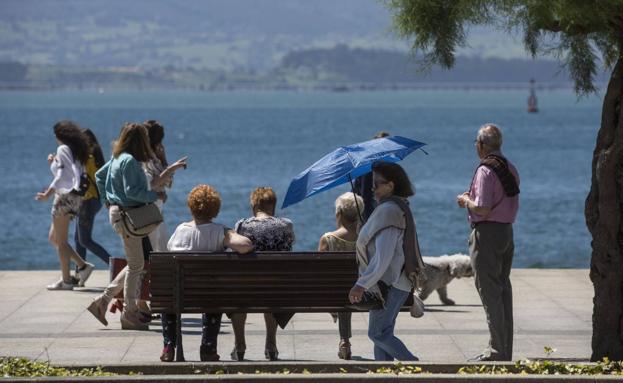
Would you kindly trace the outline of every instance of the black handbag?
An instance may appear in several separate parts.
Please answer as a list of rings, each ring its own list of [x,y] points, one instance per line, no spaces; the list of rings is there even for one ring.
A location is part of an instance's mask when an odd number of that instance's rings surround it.
[[[384,309],[384,305],[383,301],[375,294],[368,291],[365,291],[360,301],[352,304],[347,305],[344,307],[360,311],[364,311],[377,310]],[[378,281],[377,284],[385,301],[390,287],[382,281]]]

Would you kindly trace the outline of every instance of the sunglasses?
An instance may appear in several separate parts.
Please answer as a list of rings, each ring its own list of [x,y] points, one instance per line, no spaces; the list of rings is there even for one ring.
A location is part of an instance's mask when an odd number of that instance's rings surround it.
[[[381,185],[390,183],[388,182],[390,181],[381,180],[375,180],[372,189],[373,191],[377,189]]]

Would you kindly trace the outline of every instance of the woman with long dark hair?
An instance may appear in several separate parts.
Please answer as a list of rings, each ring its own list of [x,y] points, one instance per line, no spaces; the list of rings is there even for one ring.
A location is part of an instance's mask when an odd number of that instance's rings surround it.
[[[144,122],[148,133],[150,146],[153,154],[151,159],[143,164],[148,180],[150,189],[159,192],[166,193],[166,189],[172,187],[173,176],[176,171],[187,166],[187,157],[183,157],[171,165],[168,164],[163,140],[165,135],[164,130],[164,126],[159,122],[155,120],[149,120]],[[166,225],[163,221],[149,236],[152,248],[156,251],[166,251],[168,238]],[[165,200],[159,200],[156,203],[162,213]]]
[[[89,179],[89,186],[83,198],[81,206],[78,215],[75,233],[75,237],[76,251],[80,257],[86,260],[87,249],[107,264],[109,263],[110,254],[98,243],[93,240],[92,233],[95,216],[100,210],[102,206],[99,194],[95,180],[95,174],[97,170],[103,166],[105,162],[102,150],[93,132],[89,129],[84,129],[83,132],[87,141],[89,152],[88,158],[85,166],[87,175]]]
[[[56,153],[48,155],[48,162],[54,178],[52,182],[44,192],[37,193],[36,200],[43,201],[54,195],[54,200],[52,208],[52,222],[49,233],[49,241],[56,248],[59,258],[62,277],[56,282],[47,286],[47,290],[72,290],[74,286],[70,274],[70,260],[74,261],[78,267],[77,277],[79,285],[83,286],[95,267],[84,261],[68,243],[68,232],[70,221],[78,214],[82,199],[82,193],[81,176],[88,158],[89,152],[84,133],[76,124],[70,121],[58,121],[53,128],[58,145]]]

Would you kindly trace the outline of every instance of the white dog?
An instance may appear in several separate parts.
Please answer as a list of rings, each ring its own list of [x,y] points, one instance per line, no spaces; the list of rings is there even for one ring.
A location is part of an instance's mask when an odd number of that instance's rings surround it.
[[[468,277],[472,277],[474,274],[469,256],[462,254],[456,254],[452,255],[445,255],[437,257],[422,257],[426,266],[425,269],[426,280],[423,284],[417,291],[418,296],[424,301],[432,292],[436,290],[443,304],[448,305],[455,305],[454,301],[448,298],[446,286],[455,278]]]

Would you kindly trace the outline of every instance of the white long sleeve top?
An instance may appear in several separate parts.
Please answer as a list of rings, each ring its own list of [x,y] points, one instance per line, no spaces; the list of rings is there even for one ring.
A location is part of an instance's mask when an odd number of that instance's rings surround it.
[[[73,155],[70,148],[66,145],[60,145],[57,149],[56,155],[49,168],[54,176],[54,178],[49,187],[54,189],[57,194],[64,194],[68,193],[73,189],[79,189],[80,177],[82,170],[82,166],[74,160]]]

